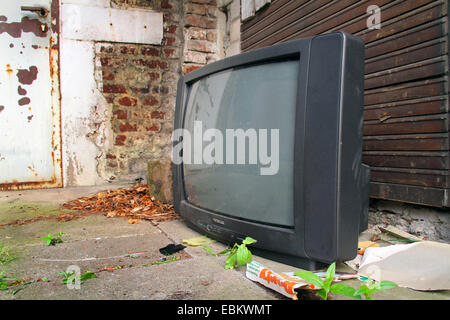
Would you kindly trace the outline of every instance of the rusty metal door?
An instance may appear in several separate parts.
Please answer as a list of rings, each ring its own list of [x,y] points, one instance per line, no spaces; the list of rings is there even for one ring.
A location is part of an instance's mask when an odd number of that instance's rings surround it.
[[[0,6],[0,190],[51,187],[62,187],[60,128],[60,109],[58,67],[58,53],[59,9],[58,0],[2,0]]]

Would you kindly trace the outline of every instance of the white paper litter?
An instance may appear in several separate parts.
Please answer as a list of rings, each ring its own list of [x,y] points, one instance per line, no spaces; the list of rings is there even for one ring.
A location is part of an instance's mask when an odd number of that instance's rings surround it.
[[[253,261],[247,264],[246,277],[251,280],[258,282],[267,287],[285,296],[294,299],[298,298],[295,289],[299,288],[318,289],[294,274],[294,272],[280,272],[278,273],[265,267],[261,264],[255,261]],[[345,279],[359,278],[359,276],[354,274],[346,274],[336,273],[333,282],[338,282]],[[325,280],[326,272],[315,272],[315,274]]]
[[[367,248],[359,264],[358,274],[379,281],[385,280],[394,282],[400,286],[418,290],[424,290],[428,291],[439,290],[450,290],[450,245],[448,244],[429,241],[422,241],[409,244],[393,245],[385,247],[375,247]],[[349,266],[356,261],[351,261]]]

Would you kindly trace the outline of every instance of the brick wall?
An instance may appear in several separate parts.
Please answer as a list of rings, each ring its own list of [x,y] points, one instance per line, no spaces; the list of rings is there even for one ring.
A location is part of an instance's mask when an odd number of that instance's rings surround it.
[[[218,32],[217,28],[218,24],[217,17],[220,13],[217,8],[215,0],[194,0],[190,1],[184,1],[184,27],[183,31],[185,40],[183,54],[183,72],[188,73],[208,63],[215,61],[219,58],[223,58],[218,41]]]
[[[95,63],[99,86],[109,106],[111,126],[113,134],[112,142],[97,160],[99,174],[104,179],[110,181],[120,181],[146,177],[147,163],[151,160],[156,160],[170,157],[171,146],[177,82],[181,73],[186,73],[223,56],[217,30],[217,17],[220,13],[217,8],[215,0],[190,0],[186,1],[164,0],[149,1],[145,0],[111,0],[112,6],[119,8],[129,7],[150,9],[164,13],[164,35],[162,45],[152,45],[97,42],[95,48]]]

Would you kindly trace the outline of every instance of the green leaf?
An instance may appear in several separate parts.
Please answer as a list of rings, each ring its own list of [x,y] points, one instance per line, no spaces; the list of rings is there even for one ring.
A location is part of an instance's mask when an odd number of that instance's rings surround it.
[[[341,283],[335,283],[337,284],[333,284],[330,288],[330,292],[341,295],[361,300],[363,298],[359,295],[355,295],[356,291],[357,290],[345,284]]]
[[[324,300],[327,300],[328,293],[327,292],[325,289],[321,289],[317,291],[318,295]]]
[[[88,270],[87,272],[80,276],[80,281],[85,281],[89,279],[96,278],[98,277],[92,272]]]
[[[217,256],[218,255],[214,253],[212,249],[208,246],[207,245],[203,245],[203,249],[209,253],[213,256]]]
[[[64,284],[71,283],[75,282],[76,278],[76,276],[74,272],[71,273],[62,280],[63,285]]]
[[[218,255],[218,256],[227,254],[231,252],[233,250],[230,248],[228,248],[216,254]]]
[[[309,271],[302,270],[298,270],[294,272],[295,275],[301,278],[307,282],[314,285],[314,286],[322,289],[323,287],[324,289],[324,283],[320,277],[313,273]]]
[[[334,261],[328,268],[326,273],[326,277],[324,285],[324,289],[328,290],[326,291],[328,292],[330,288],[332,282],[334,278],[335,272],[335,268],[336,264]]]
[[[379,284],[378,289],[377,291],[390,289],[398,286],[397,284],[391,281],[381,281]]]
[[[237,258],[238,264],[242,266],[246,265],[248,259],[248,255],[249,251],[246,247],[245,245],[240,245],[237,250],[236,255],[237,253]]]
[[[230,254],[227,259],[225,265],[225,269],[233,269],[235,267],[237,256],[236,252],[235,252],[231,254]]]
[[[242,244],[248,245],[254,243],[255,243],[258,241],[250,237],[246,237],[242,242]]]
[[[360,286],[356,291],[354,294],[356,296],[368,296],[370,294],[370,290],[367,286],[367,285],[363,284],[365,285]]]
[[[251,254],[250,250],[248,250],[247,263],[253,262],[252,261],[252,252]]]

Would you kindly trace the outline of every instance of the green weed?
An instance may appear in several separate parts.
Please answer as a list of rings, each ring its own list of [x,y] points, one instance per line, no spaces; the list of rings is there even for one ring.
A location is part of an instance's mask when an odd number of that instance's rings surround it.
[[[379,291],[388,289],[398,286],[394,282],[388,281],[383,281],[379,282],[369,279],[369,285],[363,284],[357,290],[343,283],[338,283],[332,284],[335,273],[335,261],[328,267],[324,281],[318,276],[312,272],[303,270],[298,270],[293,273],[319,289],[317,293],[323,300],[327,300],[329,292],[361,300],[365,297],[365,300],[373,300],[371,294]]]
[[[226,261],[225,265],[225,269],[232,269],[240,266],[244,266],[248,263],[252,261],[252,254],[246,246],[258,241],[250,237],[246,237],[239,246],[236,242],[234,245],[229,251],[229,255]]]
[[[50,234],[49,234],[45,237],[41,237],[41,239],[46,240],[46,244],[47,246],[54,245],[58,243],[62,243],[63,241],[61,238],[62,234],[63,236],[65,232],[60,232],[54,235]]]

